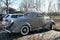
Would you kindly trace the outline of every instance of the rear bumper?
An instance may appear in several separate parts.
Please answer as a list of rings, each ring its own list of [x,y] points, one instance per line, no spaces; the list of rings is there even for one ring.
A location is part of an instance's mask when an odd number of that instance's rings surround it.
[[[12,30],[10,30],[11,26],[15,23],[13,22],[14,23],[9,24],[11,25],[3,26],[3,29],[1,30],[3,30],[7,33],[12,33]]]
[[[10,25],[10,23],[2,21],[3,28],[4,27],[8,27],[6,26]]]
[[[3,27],[8,28],[10,28],[14,23],[13,21],[12,23],[4,25],[2,23]]]
[[[12,31],[10,30],[5,29],[7,28],[2,28],[2,30],[1,31],[5,33],[12,33]]]

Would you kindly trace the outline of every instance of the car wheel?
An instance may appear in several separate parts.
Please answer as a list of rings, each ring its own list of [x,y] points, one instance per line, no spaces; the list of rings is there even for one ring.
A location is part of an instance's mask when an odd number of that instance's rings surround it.
[[[30,31],[28,26],[23,26],[21,29],[21,34],[23,35],[27,35],[29,32]]]

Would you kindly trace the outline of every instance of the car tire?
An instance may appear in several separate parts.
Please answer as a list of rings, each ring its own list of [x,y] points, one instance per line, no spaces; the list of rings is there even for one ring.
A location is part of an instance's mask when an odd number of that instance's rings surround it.
[[[30,31],[28,26],[23,26],[21,29],[21,33],[20,31],[21,35],[27,35],[29,32]]]

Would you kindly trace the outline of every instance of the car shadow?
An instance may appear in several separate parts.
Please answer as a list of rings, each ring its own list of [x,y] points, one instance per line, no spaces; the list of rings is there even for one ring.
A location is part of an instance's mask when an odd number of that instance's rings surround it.
[[[60,36],[53,39],[54,40],[60,40]]]
[[[45,29],[45,30],[40,29],[40,30],[31,31],[28,35],[30,35],[42,33],[50,31],[50,30]]]
[[[59,29],[52,29],[55,31],[60,31]]]
[[[0,33],[0,40],[11,40],[15,39],[16,40],[21,37],[25,37],[23,36],[19,33],[9,33],[11,34],[7,33]],[[40,31],[36,30],[34,31],[32,31],[27,35],[26,36],[35,34],[47,32],[49,30],[38,30]]]

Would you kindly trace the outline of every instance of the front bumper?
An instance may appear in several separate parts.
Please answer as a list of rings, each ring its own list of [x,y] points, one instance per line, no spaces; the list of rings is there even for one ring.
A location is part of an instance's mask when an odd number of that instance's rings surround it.
[[[54,25],[55,25],[55,21],[54,20],[50,20],[50,22]]]

